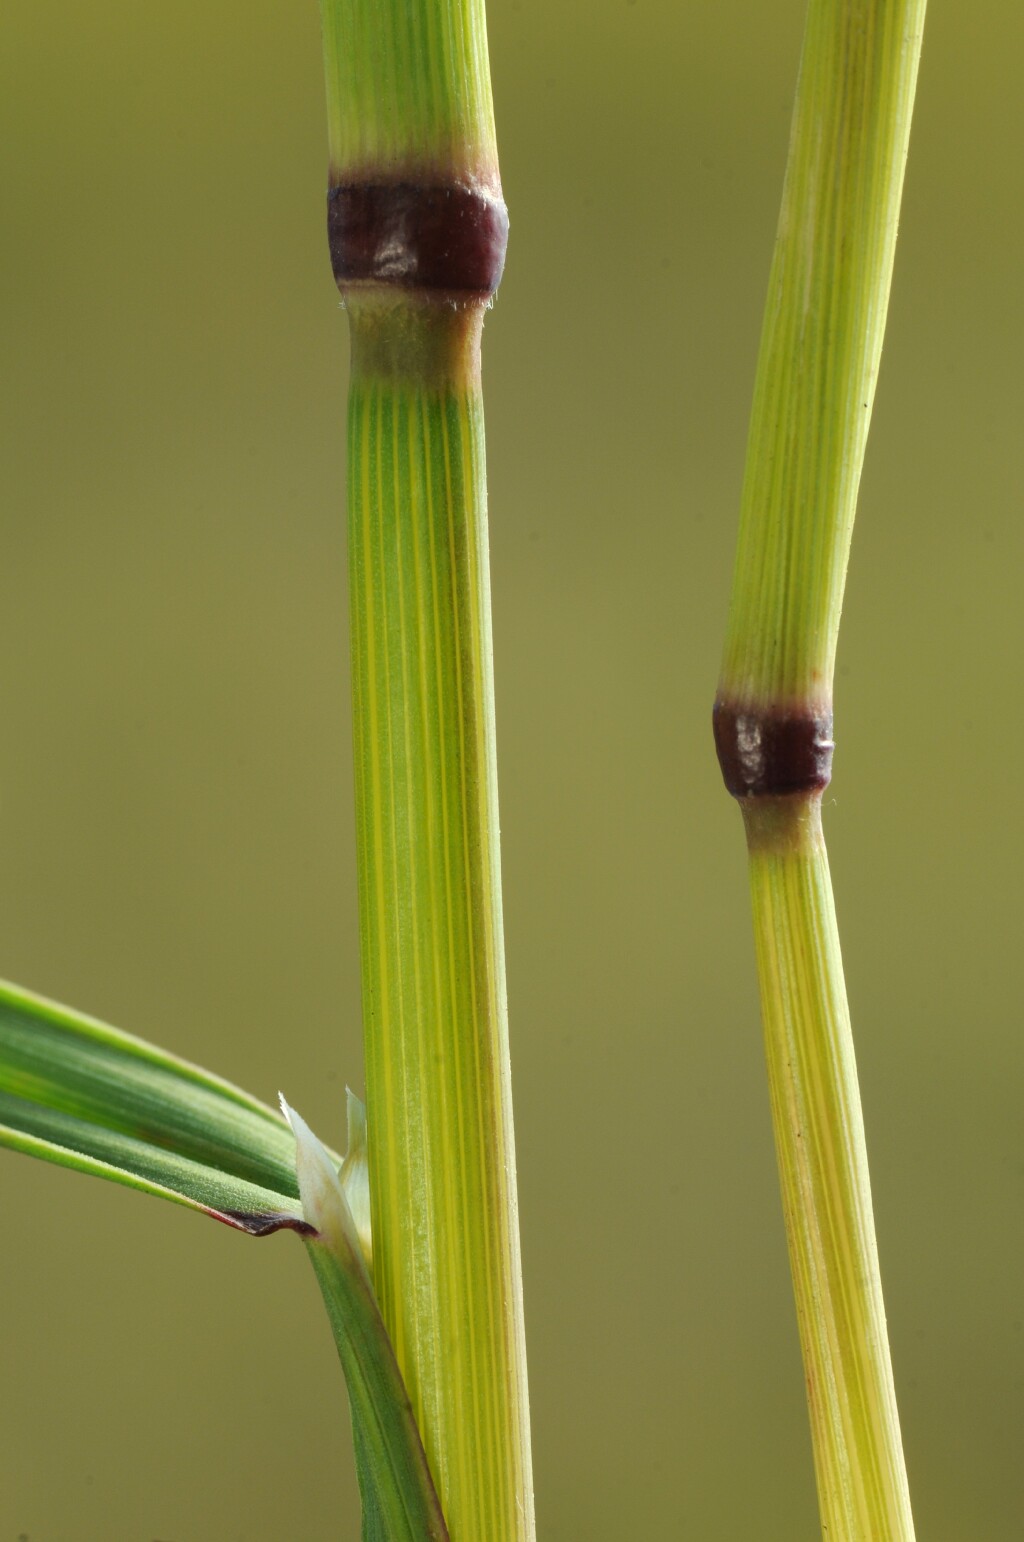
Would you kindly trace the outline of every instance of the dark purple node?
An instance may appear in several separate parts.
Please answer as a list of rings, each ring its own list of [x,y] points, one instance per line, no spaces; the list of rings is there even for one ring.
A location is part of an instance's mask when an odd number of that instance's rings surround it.
[[[334,274],[339,288],[361,282],[487,298],[496,290],[503,271],[508,231],[508,213],[502,200],[458,184],[432,186],[409,183],[337,185],[328,192],[328,232]]]
[[[769,708],[745,708],[719,701],[714,707],[713,722],[716,750],[727,790],[737,798],[784,795],[822,791],[830,782],[833,750],[831,713],[795,712]]]

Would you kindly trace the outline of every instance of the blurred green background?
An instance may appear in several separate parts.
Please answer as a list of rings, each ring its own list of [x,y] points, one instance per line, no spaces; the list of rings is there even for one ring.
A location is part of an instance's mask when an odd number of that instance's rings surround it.
[[[802,3],[509,0],[491,6],[491,46],[511,240],[506,280],[485,336],[507,940],[539,1521],[546,1542],[814,1538],[816,1506],[761,1057],[740,821],[719,783],[708,726],[728,592],[747,415],[802,26]],[[9,6],[0,30],[0,203],[3,221],[3,602],[0,608],[0,973],[172,1047],[271,1099],[280,1086],[326,1139],[342,1140],[342,1088],[361,1081],[342,505],[346,338],[324,244],[324,117],[316,8],[234,0]],[[1024,1515],[1020,863],[1021,439],[1022,11],[995,0],[972,8],[935,6],[929,20],[886,354],[861,500],[837,683],[839,754],[826,814],[858,1043],[894,1358],[920,1537],[939,1542],[1019,1536]],[[292,1237],[253,1242],[171,1207],[2,1153],[0,1542],[329,1542],[358,1535],[343,1391],[312,1275]]]

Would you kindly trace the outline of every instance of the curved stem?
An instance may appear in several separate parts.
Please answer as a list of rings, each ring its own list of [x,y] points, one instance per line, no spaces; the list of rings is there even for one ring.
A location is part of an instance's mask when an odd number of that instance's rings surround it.
[[[716,743],[727,788],[744,812],[774,1128],[808,1391],[823,1531],[829,1542],[911,1542],[913,1529],[885,1327],[858,1087],[831,888],[820,822],[821,793],[831,777],[833,669],[850,540],[882,345],[926,0],[810,0],[783,197],[755,385],[732,602],[715,718]]]

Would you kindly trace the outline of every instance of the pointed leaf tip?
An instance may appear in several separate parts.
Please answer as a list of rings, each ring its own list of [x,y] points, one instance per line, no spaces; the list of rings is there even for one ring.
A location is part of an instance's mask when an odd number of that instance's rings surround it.
[[[264,1237],[284,1229],[290,1229],[303,1236],[316,1236],[316,1228],[300,1216],[291,1212],[282,1211],[265,1213],[256,1211],[223,1210],[207,1207],[206,1211],[212,1218],[255,1237]]]

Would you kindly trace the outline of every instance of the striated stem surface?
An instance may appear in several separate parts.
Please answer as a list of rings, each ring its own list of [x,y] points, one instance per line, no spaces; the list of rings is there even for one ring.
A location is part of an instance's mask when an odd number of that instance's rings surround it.
[[[820,794],[751,797],[743,803],[750,861],[749,873],[771,1106],[804,1367],[824,1537],[830,1542],[909,1542],[914,1535],[881,1290],[859,1088],[828,863],[820,822]]]
[[[352,343],[348,489],[358,858],[374,1284],[454,1542],[532,1542],[534,1523],[501,913],[480,343],[483,317],[502,275],[508,226],[498,173],[483,0],[322,0],[330,157],[328,227],[333,271],[349,316]]]
[[[925,8],[924,0],[810,0],[780,218],[755,386],[732,603],[713,727],[723,778],[744,812],[773,1123],[806,1377],[823,1534],[831,1542],[910,1542],[914,1534],[886,1333],[855,1059],[820,811],[832,764],[832,678],[852,527],[882,344]]]
[[[770,274],[750,425],[734,581],[722,674],[722,691],[734,704],[829,712],[839,621],[859,486],[881,355],[926,0],[810,0],[777,236]]]
[[[460,310],[369,293],[349,300],[354,347],[350,405],[350,554],[360,897],[375,1282],[453,1537],[491,1542],[532,1536],[532,1501],[502,943],[482,407],[479,390],[480,306]]]

